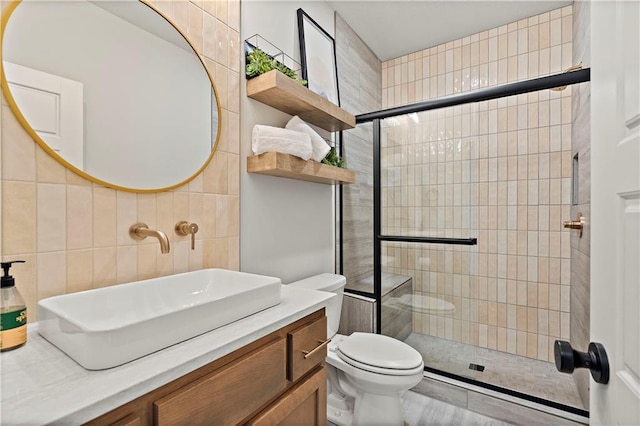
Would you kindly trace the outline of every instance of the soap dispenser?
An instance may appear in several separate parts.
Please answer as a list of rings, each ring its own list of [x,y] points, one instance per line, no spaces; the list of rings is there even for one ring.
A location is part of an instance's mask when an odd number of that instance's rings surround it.
[[[0,279],[0,351],[5,351],[17,348],[25,344],[27,339],[27,313],[26,306],[23,299],[15,287],[15,279],[9,274],[9,270],[13,263],[25,263],[21,259],[16,261],[2,262],[3,275]]]

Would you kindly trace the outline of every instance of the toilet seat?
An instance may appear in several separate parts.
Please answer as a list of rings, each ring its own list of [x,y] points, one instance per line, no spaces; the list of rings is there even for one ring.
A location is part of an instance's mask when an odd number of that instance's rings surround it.
[[[374,373],[389,375],[413,375],[423,370],[423,363],[422,356],[414,349],[401,341],[382,335],[356,332],[343,340],[337,345],[336,353],[341,360],[357,368]]]

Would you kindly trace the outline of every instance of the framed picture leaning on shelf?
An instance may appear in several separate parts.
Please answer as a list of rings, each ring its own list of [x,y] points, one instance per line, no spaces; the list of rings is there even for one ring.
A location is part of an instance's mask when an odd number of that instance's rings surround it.
[[[335,47],[335,41],[332,36],[321,27],[308,15],[301,8],[297,10],[298,29],[302,70],[303,79],[307,81],[308,88],[336,105],[340,106]]]

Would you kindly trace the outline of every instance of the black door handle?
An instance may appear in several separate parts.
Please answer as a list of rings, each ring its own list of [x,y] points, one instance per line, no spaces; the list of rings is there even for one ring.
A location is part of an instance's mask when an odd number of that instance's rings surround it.
[[[581,352],[574,350],[569,342],[560,340],[556,340],[554,344],[554,352],[555,364],[558,371],[569,374],[573,373],[575,368],[588,368],[594,380],[598,383],[607,384],[609,380],[609,363],[607,354],[602,344],[590,342],[588,348],[588,352]]]

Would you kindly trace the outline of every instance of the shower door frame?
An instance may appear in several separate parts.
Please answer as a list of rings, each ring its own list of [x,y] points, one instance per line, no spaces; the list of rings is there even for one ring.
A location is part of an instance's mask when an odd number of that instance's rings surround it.
[[[356,115],[356,125],[372,122],[373,128],[373,207],[374,211],[373,226],[373,279],[374,288],[373,294],[367,292],[345,289],[346,292],[374,298],[376,302],[376,333],[380,334],[382,326],[382,264],[381,260],[382,243],[386,241],[429,244],[466,245],[477,245],[477,238],[453,238],[382,235],[381,140],[381,119],[472,103],[485,101],[581,83],[590,81],[590,68],[526,80],[457,94],[440,98],[363,114]],[[590,416],[588,411],[531,395],[441,370],[425,366],[425,371],[528,400],[585,417]],[[340,240],[339,272],[343,274],[342,253],[342,190],[340,190],[340,224],[339,228]],[[340,153],[342,156],[342,132],[340,132]]]

